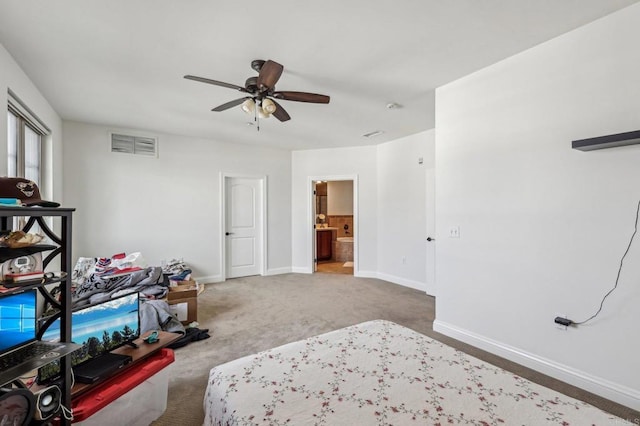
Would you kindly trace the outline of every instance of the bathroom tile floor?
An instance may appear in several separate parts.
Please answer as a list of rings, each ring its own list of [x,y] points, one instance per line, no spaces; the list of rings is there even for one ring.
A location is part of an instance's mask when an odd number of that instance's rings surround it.
[[[345,262],[326,261],[318,262],[317,273],[325,273],[342,274],[353,275],[354,270],[353,266],[349,267],[344,266]]]

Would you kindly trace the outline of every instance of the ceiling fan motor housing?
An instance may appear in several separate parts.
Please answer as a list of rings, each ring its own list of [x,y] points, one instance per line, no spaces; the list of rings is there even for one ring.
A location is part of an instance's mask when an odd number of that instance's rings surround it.
[[[251,62],[251,68],[255,70],[255,71],[259,73],[261,70],[265,62],[264,60],[256,59]]]
[[[255,94],[256,91],[257,93],[258,88],[257,83],[258,77],[250,77],[246,80],[245,85],[245,89],[250,93]]]

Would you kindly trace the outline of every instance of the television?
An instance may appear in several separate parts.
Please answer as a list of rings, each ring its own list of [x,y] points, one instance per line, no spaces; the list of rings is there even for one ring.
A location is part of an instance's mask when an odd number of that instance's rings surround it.
[[[72,312],[71,325],[71,338],[73,343],[80,344],[81,348],[71,354],[71,362],[73,367],[90,361],[125,344],[130,344],[140,336],[139,297],[138,293],[131,293],[96,304],[88,306]],[[49,383],[59,378],[59,362],[53,362],[39,369],[38,376],[38,383]],[[59,340],[60,320],[58,317],[47,329],[42,336],[42,340],[51,341]]]

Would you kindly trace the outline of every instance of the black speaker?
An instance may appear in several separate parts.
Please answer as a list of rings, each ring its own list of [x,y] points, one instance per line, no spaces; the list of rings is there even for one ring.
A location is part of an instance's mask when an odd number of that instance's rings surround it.
[[[37,420],[47,420],[59,411],[61,403],[61,389],[57,386],[51,386],[35,392],[36,402],[34,417]]]
[[[36,400],[32,392],[27,389],[19,388],[0,388],[0,424],[5,425],[19,425],[24,426],[30,423],[34,415]]]

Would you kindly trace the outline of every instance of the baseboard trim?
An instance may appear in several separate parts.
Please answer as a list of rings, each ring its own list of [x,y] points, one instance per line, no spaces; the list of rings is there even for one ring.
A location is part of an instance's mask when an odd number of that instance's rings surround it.
[[[469,344],[499,356],[588,391],[633,409],[640,410],[640,391],[604,379],[556,362],[485,337],[436,319],[433,325],[434,331]]]
[[[210,283],[224,282],[226,280],[220,275],[213,275],[211,276],[198,277],[194,278],[197,282],[205,284]],[[278,268],[268,269],[264,275],[267,276],[284,274],[292,272],[292,268],[286,267],[282,268]]]
[[[193,278],[199,283],[205,284],[208,283],[212,283],[221,282],[225,281],[223,277],[220,275],[213,275],[211,276],[197,277]]]
[[[279,275],[293,272],[291,267],[284,267],[282,268],[278,268],[268,269],[265,274],[266,276]]]
[[[426,284],[417,281],[411,280],[404,278],[382,273],[378,273],[377,276],[380,279],[394,283],[400,285],[418,290],[426,292]]]
[[[357,277],[368,278],[373,278],[382,280],[396,284],[415,289],[423,291],[426,291],[426,284],[419,282],[403,278],[388,274],[372,271],[358,271],[353,275]]]
[[[312,272],[313,271],[309,268],[305,267],[292,267],[290,272],[295,273],[307,274],[311,274]]]
[[[378,278],[378,273],[374,271],[367,271],[357,270],[359,271],[354,271],[354,275],[355,277],[366,278]]]

